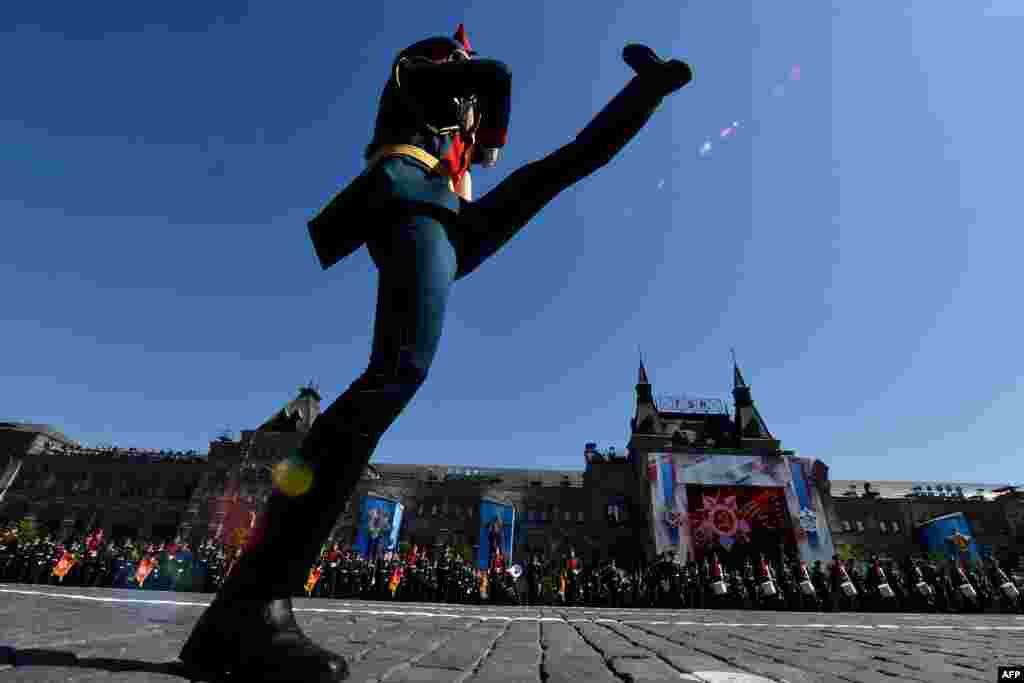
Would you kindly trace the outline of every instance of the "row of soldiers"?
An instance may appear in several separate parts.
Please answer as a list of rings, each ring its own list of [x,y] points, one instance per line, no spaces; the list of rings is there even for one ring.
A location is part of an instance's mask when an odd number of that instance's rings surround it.
[[[713,556],[700,562],[679,563],[671,553],[662,556],[647,570],[625,575],[614,571],[614,562],[609,563],[602,572],[581,572],[568,601],[615,606],[638,605],[677,608],[721,608],[835,612],[844,611],[901,611],[957,613],[986,612],[1024,613],[1021,586],[992,557],[979,564],[969,564],[961,559],[937,563],[928,559],[906,556],[900,563],[872,558],[864,563],[846,563],[836,556],[826,568],[820,560],[811,565],[793,558],[783,562],[770,562],[762,555],[757,562],[750,558],[730,568]]]
[[[218,588],[231,565],[232,558],[237,555],[231,548],[212,539],[207,540],[194,548],[188,543],[174,542],[156,542],[128,538],[121,541],[107,541],[100,530],[59,541],[47,534],[22,542],[9,530],[0,531],[0,582],[75,586],[211,592]]]
[[[350,551],[326,547],[318,564],[312,569],[306,591],[313,597],[379,599],[417,601],[623,607],[757,609],[836,612],[841,611],[905,611],[959,613],[982,612],[1024,613],[1021,585],[992,558],[976,565],[959,560],[937,563],[926,558],[906,557],[899,563],[871,558],[867,563],[846,563],[835,556],[827,568],[819,561],[811,565],[793,558],[782,563],[750,558],[729,568],[715,556],[696,562],[680,563],[672,552],[661,555],[653,565],[624,571],[612,559],[585,567],[572,550],[560,563],[544,562],[536,555],[522,568],[515,565],[507,567],[500,552],[492,556],[489,570],[479,570],[444,547],[435,557],[414,548],[404,557],[392,552],[373,563]]]
[[[349,548],[337,545],[325,548],[318,563],[312,569],[305,588],[308,596],[338,599],[378,599],[411,602],[436,602],[470,604],[521,604],[523,600],[519,584],[521,569],[507,566],[501,551],[493,552],[488,569],[480,569],[449,547],[440,547],[436,553],[414,547],[404,553],[386,552],[376,559],[368,559]]]
[[[300,596],[342,599],[372,599],[388,601],[625,607],[759,609],[810,611],[852,611],[985,612],[1024,613],[1021,585],[993,559],[973,565],[960,560],[937,563],[925,558],[906,557],[900,563],[873,558],[866,563],[845,563],[836,556],[826,568],[820,560],[812,565],[793,559],[783,562],[750,559],[729,567],[714,555],[699,562],[679,562],[672,552],[661,555],[653,564],[624,571],[612,559],[585,567],[572,550],[562,560],[545,562],[535,555],[524,566],[510,565],[500,551],[493,553],[485,571],[448,548],[389,552],[370,560],[351,549],[337,544],[324,548]],[[60,542],[45,536],[24,543],[0,531],[0,578],[3,582],[207,592],[217,591],[239,552],[210,538],[195,547],[179,542],[107,542],[99,531]]]

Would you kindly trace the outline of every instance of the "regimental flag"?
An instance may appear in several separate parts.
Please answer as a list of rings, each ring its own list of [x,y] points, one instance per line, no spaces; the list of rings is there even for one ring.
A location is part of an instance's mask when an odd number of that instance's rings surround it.
[[[138,562],[135,579],[141,589],[145,581],[155,568],[156,562],[151,556],[147,555]]]
[[[322,571],[320,564],[312,568],[309,576],[305,585],[305,589],[308,595],[312,595],[311,594],[321,577]]]
[[[393,598],[397,590],[403,577],[403,573],[401,567],[396,567],[392,573],[389,581],[388,588],[392,595]]]
[[[77,561],[77,559],[69,550],[64,550],[62,555],[55,565],[52,570],[52,575],[57,576],[61,582]]]

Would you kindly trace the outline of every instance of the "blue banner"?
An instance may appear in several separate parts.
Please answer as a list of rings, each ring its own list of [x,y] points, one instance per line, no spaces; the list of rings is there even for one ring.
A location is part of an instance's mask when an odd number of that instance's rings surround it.
[[[675,496],[675,468],[674,463],[671,458],[666,458],[661,464],[658,474],[665,503],[670,510],[674,506]],[[679,526],[669,525],[669,542],[674,546],[679,545]],[[686,514],[685,510],[682,514]]]
[[[361,499],[359,522],[355,550],[367,558],[375,560],[389,550],[396,550],[403,512],[403,506],[395,501],[375,496],[365,496]]]
[[[804,477],[804,467],[800,461],[790,461],[793,489],[796,495],[800,509],[801,526],[807,534],[809,546],[816,549],[819,545],[818,533],[815,526],[812,526],[812,520],[816,523],[817,516],[812,495],[811,483]]]
[[[496,546],[500,548],[505,558],[505,567],[510,566],[510,558],[513,545],[516,516],[514,506],[482,500],[480,504],[480,516],[481,522],[478,565],[481,569],[488,569]]]
[[[976,561],[980,559],[977,545],[967,519],[961,511],[940,516],[920,524],[916,525],[918,540],[925,552],[932,553],[938,553],[948,558],[961,558]]]

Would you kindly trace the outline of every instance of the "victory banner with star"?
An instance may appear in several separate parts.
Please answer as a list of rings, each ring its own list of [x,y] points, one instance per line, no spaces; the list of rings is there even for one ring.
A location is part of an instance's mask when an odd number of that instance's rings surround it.
[[[657,553],[672,549],[682,561],[699,560],[707,553],[747,556],[764,552],[772,558],[781,550],[796,551],[801,560],[811,563],[816,560],[830,562],[834,549],[820,494],[815,484],[815,460],[785,455],[764,455],[737,454],[733,452],[650,454],[647,468],[652,504],[652,525]]]

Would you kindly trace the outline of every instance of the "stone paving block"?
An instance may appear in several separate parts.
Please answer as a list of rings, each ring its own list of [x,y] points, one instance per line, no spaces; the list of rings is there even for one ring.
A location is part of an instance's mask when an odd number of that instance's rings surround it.
[[[650,652],[632,643],[621,634],[609,628],[604,624],[577,624],[576,628],[581,637],[592,647],[600,653],[604,658],[609,659],[619,657],[646,657]]]
[[[891,660],[887,657],[881,659],[885,661],[894,661],[909,669],[939,675],[954,675],[963,680],[991,681],[991,676],[988,672],[962,666],[955,658],[947,658],[937,654],[914,653],[910,652],[896,660]]]
[[[757,652],[733,642],[726,642],[724,637],[718,640],[712,640],[710,635],[700,632],[689,632],[689,639],[677,632],[671,638],[677,642],[685,642],[697,652],[728,663],[721,670],[737,669],[763,676],[777,678],[795,683],[811,680],[802,672],[796,668],[772,659],[762,652]]]
[[[841,680],[843,675],[865,670],[867,667],[846,662],[842,662],[820,658],[808,658],[803,660],[800,666],[804,669],[821,678],[826,676]]]
[[[378,681],[388,672],[395,670],[399,664],[380,661],[368,662],[364,660],[354,662],[350,661],[349,666],[350,675],[349,680],[367,683]]]
[[[11,673],[3,672],[5,681],[13,683],[52,683],[56,681],[65,681],[69,683],[76,683],[80,681],[95,681],[100,672],[84,670],[77,667],[53,666],[36,667],[28,666],[18,666]]]
[[[592,656],[598,656],[596,652],[588,645],[574,628],[568,624],[545,622],[541,628],[541,643],[547,658],[555,658],[574,654]]]
[[[539,660],[534,662],[511,660],[486,660],[479,669],[467,680],[475,682],[526,683],[540,683],[540,664]]]
[[[383,679],[384,683],[454,683],[464,678],[464,674],[458,671],[442,668],[422,667],[414,665],[399,669]]]
[[[659,659],[652,657],[613,657],[610,662],[611,670],[630,683],[673,681],[680,681],[680,672]]]
[[[534,667],[539,666],[543,655],[542,651],[538,645],[526,645],[504,646],[499,642],[491,652],[484,658],[484,663],[488,663],[509,664],[518,662],[522,662]]]
[[[470,632],[452,639],[444,645],[431,652],[417,662],[421,666],[452,669],[462,671],[466,671],[472,668],[493,645],[500,634]]]
[[[633,627],[619,626],[613,628],[641,646],[667,660],[674,667],[681,671],[690,673],[701,670],[719,670],[726,666],[725,662],[697,652],[691,648]]]
[[[523,643],[537,646],[539,642],[540,631],[538,622],[511,622],[501,637],[501,643],[506,645]]]
[[[564,655],[556,658],[545,657],[541,664],[542,679],[550,683],[580,683],[584,681],[588,683],[616,683],[620,681],[608,668],[603,659],[595,655],[587,656]]]

